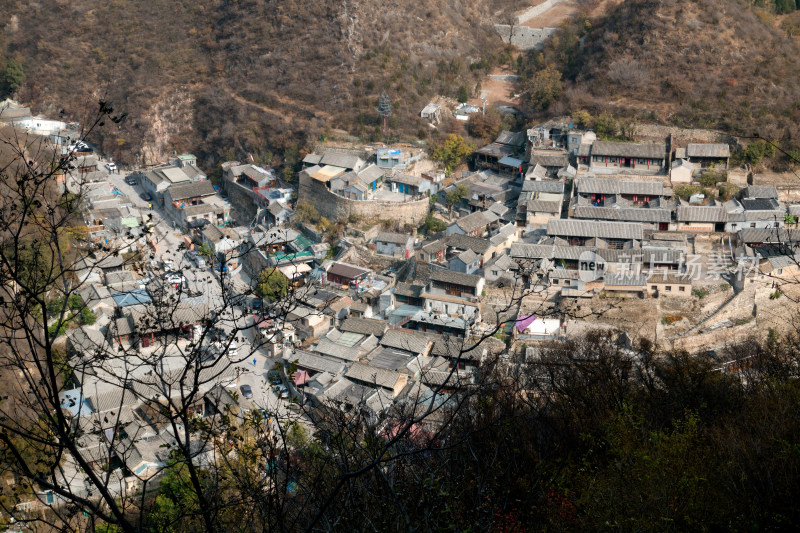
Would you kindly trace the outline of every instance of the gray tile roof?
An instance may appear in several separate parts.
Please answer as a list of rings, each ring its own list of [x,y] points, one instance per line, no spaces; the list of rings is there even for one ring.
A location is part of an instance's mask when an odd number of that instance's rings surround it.
[[[516,233],[518,228],[513,224],[510,223],[505,225],[498,230],[496,234],[492,235],[489,239],[490,243],[494,246],[498,246],[502,244],[508,240],[512,235]]]
[[[720,205],[716,206],[703,206],[679,205],[677,209],[677,213],[676,217],[679,222],[726,222],[727,218],[727,212],[724,207]]]
[[[580,157],[587,157],[590,155],[591,149],[592,144],[582,143],[578,148],[577,156]]]
[[[775,221],[779,223],[784,221],[785,211],[783,210],[759,211],[748,210],[744,214],[745,221]]]
[[[359,356],[359,350],[349,347],[337,344],[327,339],[323,338],[317,344],[314,349],[317,352],[321,354],[334,357],[346,361],[355,361]]]
[[[431,340],[424,335],[400,330],[388,330],[379,343],[384,346],[395,348],[418,354],[425,354],[428,350]]]
[[[323,166],[328,165],[348,169],[352,169],[356,168],[361,160],[358,156],[345,154],[334,152],[326,152],[322,157],[319,164]]]
[[[772,185],[751,185],[746,188],[745,193],[745,198],[753,198],[778,199],[778,192],[776,187]]]
[[[550,202],[552,201],[529,200],[527,203],[527,212],[538,212],[543,213],[556,214],[560,213],[561,209],[561,203],[556,201]]]
[[[457,284],[462,286],[477,287],[482,277],[478,275],[461,273],[448,270],[436,269],[431,272],[429,279],[440,282]]]
[[[464,265],[468,265],[474,262],[479,257],[471,250],[466,250],[460,254],[455,258],[462,262]]]
[[[664,192],[664,187],[662,181],[647,181],[599,178],[590,178],[578,178],[575,183],[576,189],[579,194],[621,194],[638,195],[661,196]]]
[[[502,217],[510,212],[510,208],[505,205],[498,202],[495,203],[488,207],[488,211],[493,213],[498,216]]]
[[[343,372],[345,365],[340,361],[309,352],[298,350],[294,350],[286,359],[287,362],[296,362],[297,366],[303,368],[320,372],[327,372],[333,375]]]
[[[390,370],[361,363],[353,363],[344,375],[348,378],[369,384],[375,384],[382,387],[390,389],[394,387],[400,377],[400,373]]]
[[[382,231],[377,234],[376,238],[376,242],[382,242],[398,244],[404,245],[408,243],[410,236],[408,235],[398,233]]]
[[[350,279],[354,279],[360,276],[362,276],[370,272],[369,270],[351,265],[335,262],[329,266],[327,273]]]
[[[492,143],[476,150],[476,153],[492,157],[501,158],[508,155],[513,155],[516,150],[512,147],[504,144],[496,143]]]
[[[534,164],[536,165],[531,166],[526,173],[526,179],[529,180],[544,179],[547,174],[547,169],[539,164]]]
[[[382,347],[373,351],[370,355],[369,364],[373,366],[390,370],[397,370],[405,366],[412,361],[412,353],[403,349],[398,349],[390,347]]]
[[[666,145],[662,143],[637,143],[598,141],[593,142],[591,146],[591,156],[630,157],[648,159],[660,159],[662,160],[666,158]]]
[[[503,144],[512,146],[516,147],[520,147],[524,145],[526,141],[526,133],[522,131],[516,132],[512,132],[507,130],[503,130],[498,136],[495,140],[495,143]]]
[[[273,201],[269,206],[268,210],[272,215],[277,216],[284,211],[290,211],[290,209],[286,206],[277,201]]]
[[[486,355],[488,343],[484,342],[475,346],[475,342],[467,339],[451,337],[447,337],[436,334],[427,334],[428,337],[434,341],[431,351],[431,355],[435,355],[452,359],[459,357],[464,360],[478,361]],[[461,354],[462,350],[465,353]]]
[[[683,251],[676,249],[660,249],[656,250],[652,249],[641,249],[642,261],[644,265],[657,264],[674,263],[672,264],[680,263],[684,254]]]
[[[556,268],[548,271],[548,277],[552,279],[579,279],[580,277],[579,270],[575,269]]]
[[[447,244],[444,239],[440,239],[428,243],[422,246],[422,250],[429,254],[434,254],[447,249]]]
[[[424,178],[419,177],[401,173],[394,174],[396,175],[386,177],[384,181],[406,184],[418,187],[423,184]]]
[[[529,164],[534,165],[540,165],[546,167],[555,167],[562,168],[568,166],[569,162],[568,154],[564,153],[549,154],[535,153],[531,153]]]
[[[661,284],[665,283],[682,284],[691,284],[692,280],[692,276],[687,274],[680,274],[665,272],[657,272],[649,275],[647,279],[647,283],[656,283]]]
[[[525,180],[522,185],[522,192],[539,192],[559,194],[564,192],[565,185],[564,182],[557,180],[542,180],[538,181],[530,180]]]
[[[366,183],[371,183],[376,180],[381,178],[384,174],[384,170],[376,165],[375,164],[371,164],[359,172],[358,175],[359,179]]]
[[[466,233],[470,233],[479,229],[486,227],[490,222],[486,217],[482,211],[477,211],[466,216],[460,218],[454,223]]]
[[[767,211],[776,210],[778,207],[777,201],[775,201],[769,198],[746,198],[741,200],[742,206],[747,210]]]
[[[654,222],[667,223],[671,221],[671,211],[667,209],[653,208],[621,208],[609,207],[577,206],[574,210],[574,217],[581,219],[592,219],[616,221],[629,222]]]
[[[745,244],[754,243],[796,243],[800,242],[800,230],[790,229],[772,229],[746,228],[739,231],[740,238]]]
[[[394,294],[397,296],[402,296],[415,298],[419,298],[422,292],[423,292],[424,286],[405,282],[398,282],[395,288]]]
[[[388,327],[387,323],[381,320],[355,317],[348,317],[341,325],[340,327],[341,331],[359,333],[365,335],[374,335],[377,337],[382,337]]]
[[[690,158],[696,157],[707,158],[728,158],[730,155],[730,148],[728,144],[720,143],[689,143],[686,148],[686,155]]]
[[[645,287],[647,279],[643,274],[623,273],[621,274],[606,274],[604,277],[605,286]]]
[[[783,255],[771,256],[766,259],[772,269],[784,268],[792,266],[800,266],[800,255]],[[764,270],[762,268],[762,273]]]
[[[550,236],[585,237],[595,237],[604,238],[641,240],[643,237],[643,228],[642,224],[622,222],[601,222],[577,220],[555,219],[548,220],[547,233]]]
[[[471,249],[479,255],[482,255],[488,251],[492,244],[488,240],[472,236],[457,234],[452,234],[447,236],[444,240],[447,246],[463,249]]]
[[[170,186],[167,190],[167,193],[173,201],[177,201],[204,196],[211,196],[217,193],[216,192],[211,182],[207,180],[201,180],[203,181],[178,183]]]
[[[321,162],[322,156],[317,154],[311,153],[306,155],[302,162],[308,164],[313,165],[317,165]]]

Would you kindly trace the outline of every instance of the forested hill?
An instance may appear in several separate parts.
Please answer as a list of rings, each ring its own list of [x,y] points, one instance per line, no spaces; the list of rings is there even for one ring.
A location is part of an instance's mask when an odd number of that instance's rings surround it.
[[[414,118],[430,97],[440,93],[455,95],[462,84],[473,88],[478,78],[500,56],[503,44],[492,28],[492,21],[529,4],[520,0],[433,1],[429,0],[320,0],[313,2],[293,0],[49,0],[36,1],[1,0],[0,69],[10,58],[20,62],[26,78],[16,96],[39,112],[55,114],[62,108],[79,120],[102,97],[130,114],[120,131],[106,131],[102,148],[131,162],[142,146],[151,161],[177,150],[196,150],[208,161],[224,156],[251,154],[262,157],[302,141],[304,135],[315,139],[328,128],[342,128],[367,137],[377,134],[376,106],[383,89],[392,99],[396,128],[416,132]]]
[[[583,108],[595,113],[604,111],[639,121],[655,121],[679,125],[719,128],[740,135],[758,135],[779,141],[789,149],[800,147],[800,130],[797,126],[800,106],[800,42],[793,35],[800,34],[800,11],[781,16],[785,9],[772,1],[722,0],[625,0],[601,19],[576,21],[555,38],[542,54],[530,54],[527,74],[532,77],[550,64],[563,74],[563,91],[550,107],[549,112],[571,112]]]

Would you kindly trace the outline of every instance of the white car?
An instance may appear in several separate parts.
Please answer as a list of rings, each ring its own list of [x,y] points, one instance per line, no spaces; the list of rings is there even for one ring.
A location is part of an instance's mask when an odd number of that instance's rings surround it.
[[[231,341],[231,342],[228,347],[227,352],[228,356],[231,357],[237,357],[238,355],[238,346],[236,342],[237,341]]]
[[[288,399],[290,395],[289,389],[283,384],[279,384],[275,386],[275,391],[278,396],[282,399]]]
[[[167,273],[164,277],[164,279],[167,283],[177,285],[182,285],[185,280],[183,275],[175,273]]]
[[[116,172],[117,171],[117,167],[115,163],[114,162],[110,162],[105,165],[105,166],[108,171],[112,173]]]

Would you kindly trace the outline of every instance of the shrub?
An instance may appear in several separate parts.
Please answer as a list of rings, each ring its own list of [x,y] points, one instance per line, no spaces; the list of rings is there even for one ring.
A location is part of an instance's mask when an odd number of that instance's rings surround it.
[[[715,186],[719,182],[723,182],[727,180],[727,175],[725,172],[719,171],[712,169],[707,169],[703,171],[698,180],[701,185],[707,187],[711,187]]]
[[[695,288],[692,290],[692,294],[696,296],[700,299],[702,299],[708,295],[708,290],[701,288]]]

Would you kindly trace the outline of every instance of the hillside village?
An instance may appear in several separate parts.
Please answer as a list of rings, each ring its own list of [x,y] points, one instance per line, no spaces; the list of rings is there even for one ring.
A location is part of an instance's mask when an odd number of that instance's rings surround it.
[[[72,388],[62,393],[62,407],[85,431],[83,439],[98,468],[116,465],[120,491],[136,490],[141,478],[159,473],[172,432],[138,399],[147,389],[128,396],[114,368],[86,368],[94,346],[132,350],[143,358],[164,347],[182,348],[201,337],[217,304],[239,294],[234,307],[245,317],[244,333],[206,347],[209,359],[217,360],[195,409],[198,417],[213,417],[230,408],[242,413],[279,405],[278,412],[335,404],[343,410],[361,409],[388,425],[396,407],[470,386],[486,357],[536,358],[537,347],[602,328],[630,349],[638,339],[695,353],[719,354],[720,369],[734,369],[742,362],[725,359],[722,349],[753,333],[765,336],[789,327],[779,316],[796,291],[799,202],[796,189],[765,184],[730,161],[736,139],[698,142],[690,130],[637,142],[603,140],[565,120],[553,120],[516,132],[506,131],[471,155],[470,163],[449,174],[419,147],[319,145],[302,159],[296,181],[287,182],[273,169],[236,161],[224,162],[221,181],[215,186],[191,154],[176,155],[169,163],[147,168],[123,169],[79,139],[77,125],[32,116],[27,108],[7,102],[0,119],[74,157],[72,168],[58,177],[59,186],[68,192],[81,184],[84,192],[82,215],[91,241],[148,257],[146,270],[130,268],[121,256],[96,262],[86,256],[80,295],[96,319],[93,324],[71,325],[63,336],[74,369]],[[265,270],[280,275],[300,298],[284,317],[261,316],[262,300],[251,292]],[[103,440],[109,413],[137,453],[118,458]],[[165,290],[180,299],[171,316],[154,324],[146,319]],[[164,356],[164,373],[175,371],[183,359]],[[330,224],[345,222],[345,232],[331,234]],[[219,325],[221,337],[242,325]],[[428,220],[434,218],[440,231],[424,231]],[[36,500],[19,504],[21,509],[35,509]],[[59,496],[48,493],[38,497],[50,503]],[[212,461],[213,449],[199,451]]]

